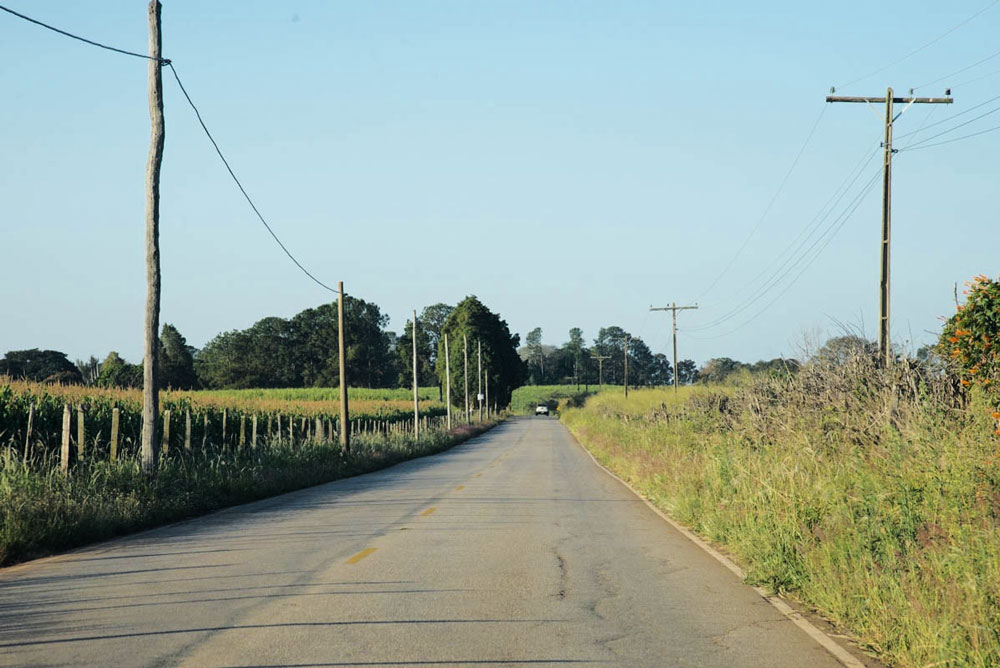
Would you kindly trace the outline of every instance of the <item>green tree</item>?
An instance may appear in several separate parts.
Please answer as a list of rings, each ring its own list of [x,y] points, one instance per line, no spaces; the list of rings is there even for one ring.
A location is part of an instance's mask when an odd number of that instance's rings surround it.
[[[160,374],[159,387],[185,390],[197,388],[199,384],[194,365],[193,351],[187,344],[185,339],[173,325],[165,323],[162,328],[159,342]]]
[[[693,360],[687,359],[686,360],[682,360],[677,363],[678,384],[684,384],[686,385],[695,383],[698,379],[698,372],[696,363]]]
[[[469,353],[470,400],[474,405],[474,396],[476,389],[476,364],[477,342],[481,342],[484,373],[489,377],[490,401],[498,406],[508,406],[514,389],[522,384],[526,376],[525,366],[518,354],[519,336],[511,333],[506,322],[480,302],[475,296],[469,296],[457,305],[447,320],[443,329],[448,334],[452,377],[452,402],[460,406],[464,403],[463,346],[463,335],[468,337]],[[446,369],[444,364],[437,364],[437,376],[444,382]],[[438,359],[444,357],[444,340],[439,340]]]
[[[732,375],[742,370],[750,368],[749,365],[726,357],[710,359],[698,372],[698,381],[704,383],[720,383],[724,382]]]
[[[135,388],[143,387],[143,369],[141,364],[130,364],[116,352],[112,350],[101,364],[97,384],[102,387]]]
[[[51,350],[41,350],[33,349],[7,352],[0,362],[0,374],[32,381],[51,382],[66,384],[82,383],[83,379],[79,369],[68,359],[65,353]]]
[[[96,384],[100,374],[101,362],[93,355],[87,360],[76,360],[75,364],[81,375],[84,385],[88,386],[92,386]]]
[[[425,386],[438,383],[432,360],[437,354],[431,355],[431,335],[419,316],[417,322],[417,353],[418,385]],[[413,345],[413,323],[410,319],[406,324],[402,335],[398,337],[396,347],[399,364],[399,386],[405,388],[412,387]]]
[[[526,334],[525,344],[528,363],[528,369],[530,376],[530,384],[544,384],[546,380],[545,373],[545,356],[542,341],[542,329],[537,327]]]

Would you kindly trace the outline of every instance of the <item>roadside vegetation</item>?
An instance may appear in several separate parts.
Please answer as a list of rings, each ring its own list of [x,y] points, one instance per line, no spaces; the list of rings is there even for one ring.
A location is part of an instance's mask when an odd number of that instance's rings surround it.
[[[534,414],[536,407],[543,404],[549,407],[553,411],[560,405],[567,403],[578,403],[591,394],[596,394],[599,389],[595,386],[591,387],[572,385],[527,385],[516,389],[513,393],[510,411],[514,414]],[[607,391],[612,388],[605,386],[603,390]]]
[[[1000,666],[1000,447],[997,440],[996,357],[990,344],[997,333],[966,313],[961,319],[978,327],[949,322],[939,351],[964,361],[957,371],[932,352],[919,361],[900,358],[888,368],[881,368],[866,345],[851,346],[844,340],[789,372],[736,375],[728,385],[684,388],[677,399],[671,390],[639,390],[626,400],[617,392],[590,397],[583,408],[566,408],[561,417],[582,444],[602,462],[679,521],[728,550],[743,565],[749,581],[801,600],[856,636],[873,653],[892,664],[904,666]]]
[[[226,507],[390,466],[405,460],[441,452],[493,427],[496,420],[445,430],[422,431],[418,443],[410,433],[360,434],[352,438],[350,453],[343,453],[338,443],[316,439],[294,444],[270,440],[256,448],[213,447],[175,451],[161,458],[156,475],[145,475],[137,458],[117,459],[80,459],[65,476],[49,461],[26,462],[10,447],[0,453],[0,566],[198,515]]]

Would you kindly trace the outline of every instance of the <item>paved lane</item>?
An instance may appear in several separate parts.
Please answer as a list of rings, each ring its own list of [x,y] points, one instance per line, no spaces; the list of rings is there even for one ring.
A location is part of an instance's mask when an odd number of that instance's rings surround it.
[[[590,460],[554,418],[518,418],[452,451],[371,474],[240,507],[57,558],[0,572],[0,665],[378,666],[549,665],[667,666],[839,666],[830,655],[729,572],[671,528]]]

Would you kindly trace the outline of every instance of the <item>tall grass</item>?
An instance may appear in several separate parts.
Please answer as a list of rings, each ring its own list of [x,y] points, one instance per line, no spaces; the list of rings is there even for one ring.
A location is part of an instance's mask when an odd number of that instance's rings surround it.
[[[161,460],[156,476],[145,476],[137,459],[108,461],[82,460],[67,475],[60,475],[56,466],[29,466],[10,448],[0,453],[0,564],[10,563],[211,511],[216,509],[382,468],[405,460],[442,451],[492,427],[494,423],[483,423],[451,430],[423,432],[418,443],[405,434],[355,436],[349,455],[342,452],[339,445],[314,440],[292,448],[275,442],[255,449],[212,449],[184,452]]]
[[[744,565],[749,581],[796,597],[854,633],[869,650],[891,663],[906,666],[1000,666],[1000,451],[982,396],[964,397],[947,378],[923,375],[906,363],[882,370],[862,355],[837,366],[808,365],[798,375],[779,379],[754,378],[737,387],[693,390],[677,402],[669,391],[635,391],[627,402],[617,394],[602,394],[562,415],[568,427],[601,461],[682,522],[726,548]]]

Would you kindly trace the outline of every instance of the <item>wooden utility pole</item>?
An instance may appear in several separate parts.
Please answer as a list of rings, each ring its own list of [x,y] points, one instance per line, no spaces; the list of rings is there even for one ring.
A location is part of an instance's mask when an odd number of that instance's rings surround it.
[[[603,388],[603,361],[610,359],[612,357],[606,355],[604,356],[592,355],[592,359],[598,360],[599,366],[599,393]]]
[[[628,395],[628,348],[631,336],[627,335],[624,341],[624,395],[627,399]]]
[[[675,395],[678,391],[677,346],[677,311],[682,310],[686,310],[697,309],[699,305],[677,306],[675,302],[666,307],[650,307],[650,311],[672,311],[672,317],[673,351],[673,384]]]
[[[141,439],[141,461],[143,470],[148,474],[154,473],[157,467],[158,451],[157,429],[159,414],[157,378],[159,369],[158,344],[161,275],[158,232],[159,216],[159,183],[165,135],[162,93],[161,28],[160,24],[161,6],[159,0],[151,0],[148,6],[150,60],[148,69],[149,77],[149,106],[151,122],[151,141],[146,173],[146,221],[145,228],[147,291],[144,330],[143,387],[143,405]]]
[[[350,452],[350,440],[348,394],[348,384],[346,368],[345,326],[344,309],[344,291],[343,284],[341,280],[338,284],[338,333],[339,355],[340,403],[340,443],[344,452]]]
[[[464,365],[463,365],[465,380],[465,411],[466,423],[470,425],[471,421],[469,393],[468,361],[467,334],[463,334],[463,343]]]
[[[479,421],[483,422],[483,402],[482,377],[482,357],[481,340],[477,339],[477,400],[479,416]]]
[[[417,349],[417,315],[415,309],[413,313],[412,329],[411,333],[413,358],[412,368],[413,372],[413,389],[414,411],[414,434],[415,440],[419,440],[419,414],[418,391],[419,387],[418,380]]]
[[[447,332],[444,332],[444,342],[446,369],[446,399],[447,421],[447,428],[450,432],[452,428],[452,415],[451,392],[450,361],[450,356],[448,336]]]
[[[891,174],[892,156],[896,151],[892,146],[893,125],[896,119],[912,104],[951,104],[954,100],[950,97],[938,98],[894,97],[893,89],[889,87],[884,98],[828,95],[826,102],[866,103],[870,105],[876,103],[885,104],[885,126],[883,146],[884,152],[883,173],[882,228],[880,251],[880,306],[878,344],[880,361],[885,365],[889,364],[891,357],[890,342],[890,255],[891,221]],[[901,113],[893,115],[893,103],[907,104]],[[950,96],[950,88],[945,94]]]

